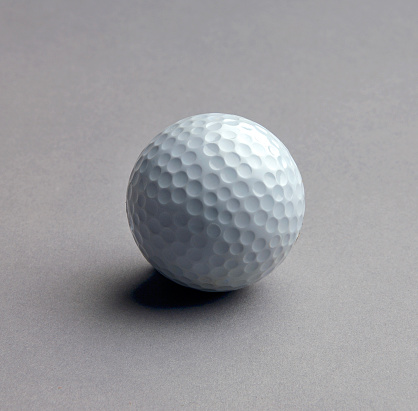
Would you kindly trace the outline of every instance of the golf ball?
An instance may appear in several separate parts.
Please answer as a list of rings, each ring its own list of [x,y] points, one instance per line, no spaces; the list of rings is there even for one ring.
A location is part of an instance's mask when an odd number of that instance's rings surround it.
[[[238,289],[254,283],[267,275],[284,260],[297,238],[302,225],[305,208],[304,189],[300,172],[289,152],[280,140],[265,128],[254,122],[237,115],[210,113],[197,115],[181,120],[167,128],[155,137],[139,156],[130,176],[127,193],[127,214],[130,228],[137,245],[144,256],[161,274],[182,285],[205,291],[226,291]]]

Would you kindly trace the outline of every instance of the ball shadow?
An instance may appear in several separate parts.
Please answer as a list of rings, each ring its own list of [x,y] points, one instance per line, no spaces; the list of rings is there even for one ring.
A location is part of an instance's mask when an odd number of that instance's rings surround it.
[[[155,270],[152,270],[148,278],[135,287],[129,294],[130,300],[139,305],[155,309],[178,309],[201,306],[215,302],[237,293],[237,291],[225,292],[206,292],[193,289],[182,286],[168,279]]]

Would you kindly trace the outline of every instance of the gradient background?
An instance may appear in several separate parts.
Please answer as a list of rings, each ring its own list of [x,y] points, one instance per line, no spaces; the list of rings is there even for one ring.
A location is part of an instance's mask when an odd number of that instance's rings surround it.
[[[418,409],[418,353],[417,215],[418,103],[418,4],[417,0],[291,1],[181,1],[1,0],[0,11],[0,408],[5,410],[116,409],[170,410],[317,409]],[[154,272],[139,253],[129,231],[125,213],[125,193],[131,168],[147,141],[170,124],[192,114],[217,111],[238,114],[262,124],[279,137],[290,150],[304,178],[307,209],[301,237],[285,262],[270,276],[250,288],[227,294],[202,294],[174,285]]]

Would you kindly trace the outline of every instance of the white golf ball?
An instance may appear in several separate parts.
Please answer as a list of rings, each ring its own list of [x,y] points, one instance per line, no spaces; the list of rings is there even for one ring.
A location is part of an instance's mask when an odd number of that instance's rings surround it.
[[[139,248],[144,256],[161,274],[182,285],[205,291],[226,291],[238,289],[254,283],[267,275],[284,260],[297,238],[302,225],[305,208],[304,189],[300,172],[289,152],[280,140],[265,128],[254,122],[235,115],[211,113],[192,116],[175,123],[156,136],[140,155],[130,176],[127,194],[127,212],[130,229]]]

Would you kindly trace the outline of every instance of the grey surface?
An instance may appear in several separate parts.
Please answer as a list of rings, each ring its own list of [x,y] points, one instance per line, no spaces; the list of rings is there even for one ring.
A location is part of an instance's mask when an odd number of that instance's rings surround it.
[[[0,407],[5,410],[112,409],[209,409],[417,409],[417,232],[418,36],[416,0],[406,1],[141,1],[4,1],[0,1],[0,185],[1,308],[0,323]],[[169,124],[190,114],[215,111],[238,114],[260,123],[279,136],[293,154],[304,179],[308,206],[301,237],[285,262],[265,280],[243,291],[210,297],[181,289],[153,273],[135,246],[125,217],[125,190],[132,165],[147,141]]]

